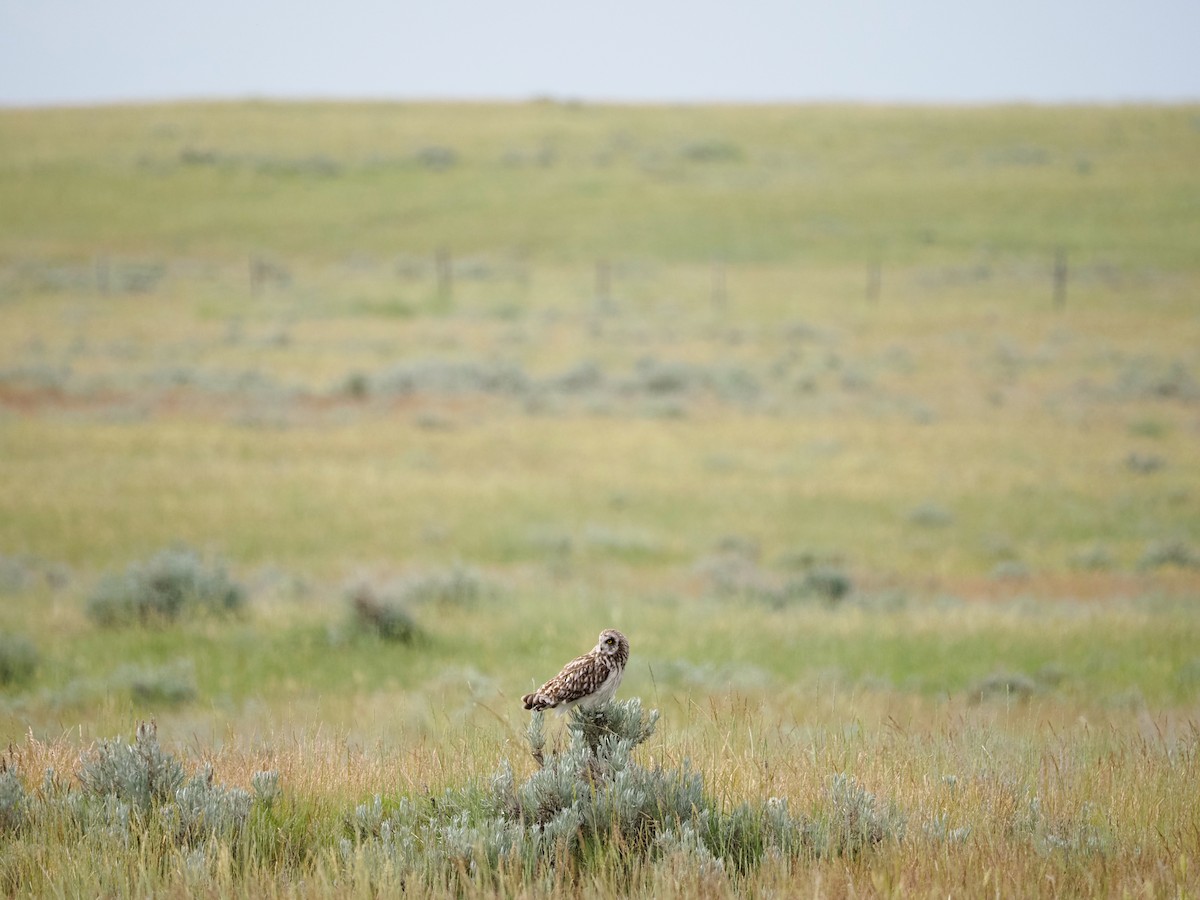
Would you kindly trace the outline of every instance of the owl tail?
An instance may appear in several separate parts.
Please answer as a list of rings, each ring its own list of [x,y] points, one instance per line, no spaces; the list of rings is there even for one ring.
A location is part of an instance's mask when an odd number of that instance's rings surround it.
[[[543,710],[547,708],[551,708],[556,705],[548,700],[538,692],[527,694],[522,697],[522,702],[526,710]]]

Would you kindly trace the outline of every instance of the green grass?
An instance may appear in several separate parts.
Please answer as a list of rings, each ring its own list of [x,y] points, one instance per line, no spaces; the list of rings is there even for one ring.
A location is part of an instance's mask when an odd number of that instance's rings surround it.
[[[613,107],[553,104],[245,104],[0,111],[0,633],[21,669],[0,693],[0,737],[12,775],[0,779],[0,885],[11,894],[325,896],[388,894],[718,896],[755,894],[1190,895],[1198,892],[1194,827],[1200,663],[1200,473],[1194,448],[1200,362],[1196,108]],[[637,766],[699,772],[715,818],[705,856],[687,831],[644,853],[600,836],[580,855],[534,866],[446,866],[441,851],[389,859],[385,840],[352,827],[362,803],[416,835],[420,808],[454,841],[487,845],[491,780],[507,759],[520,786],[534,773],[518,699],[611,625],[630,635],[634,653],[619,695],[662,712],[656,735],[632,754]],[[189,777],[211,763],[215,785],[252,790],[257,772],[279,772],[279,798],[252,804],[244,827],[196,847],[177,845],[170,805],[125,830],[111,801],[82,818],[81,757],[152,718]],[[224,565],[246,593],[240,610],[109,628],[87,615],[102,579],[178,544]],[[832,828],[862,790],[874,795],[888,839],[851,857],[810,850],[747,861],[731,847],[763,847],[770,797],[815,829]],[[363,585],[413,618],[413,642],[384,641],[355,623],[349,585]],[[1053,264],[1061,248],[1070,267],[1065,305],[1054,305]],[[850,587],[843,598],[802,589],[815,572]],[[564,748],[563,722],[548,722],[549,752]],[[466,571],[481,591],[441,589]],[[449,251],[451,284],[438,283],[438,252]]]
[[[884,244],[890,257],[909,260],[919,253],[963,256],[983,246],[1026,253],[1060,245],[1119,264],[1187,268],[1195,257],[1191,233],[1197,198],[1195,111],[1188,107],[1046,109],[1019,107],[974,110],[831,107],[633,108],[555,105],[358,105],[246,104],[4,112],[0,127],[7,177],[0,195],[0,234],[11,251],[88,256],[95,248],[176,256],[239,255],[252,247],[325,260],[350,253],[430,252],[443,243],[467,253],[526,247],[539,258],[591,260],[597,255],[636,253],[653,260],[706,261],[717,254],[739,261],[859,261],[870,246]],[[419,162],[422,149],[433,146],[453,148],[458,164],[433,172]],[[722,142],[738,151],[733,159],[697,161],[688,149],[701,142]]]
[[[412,558],[529,564],[546,558],[539,533],[549,528],[586,535],[588,526],[633,530],[654,539],[651,552],[629,555],[577,540],[584,561],[685,569],[729,533],[759,540],[768,562],[800,549],[832,553],[871,574],[897,570],[907,578],[984,574],[1012,554],[1039,572],[1063,572],[1079,548],[1099,541],[1111,547],[1120,568],[1129,569],[1154,539],[1197,534],[1195,506],[1183,499],[1200,490],[1184,429],[1154,445],[1174,465],[1149,476],[1126,470],[1121,459],[1138,441],[1126,439],[1118,421],[1115,443],[1096,442],[1092,428],[1064,431],[1048,421],[1028,425],[1000,411],[984,423],[847,422],[831,417],[808,421],[736,415],[678,421],[579,418],[485,419],[445,430],[386,420],[325,427],[268,429],[161,419],[117,425],[25,419],[0,432],[7,484],[0,502],[0,541],[11,550],[93,567],[152,552],[173,539],[216,548],[240,563],[270,563],[332,573],[351,561],[369,563]],[[943,501],[955,514],[950,528],[924,528],[910,522],[911,510],[931,497]]]

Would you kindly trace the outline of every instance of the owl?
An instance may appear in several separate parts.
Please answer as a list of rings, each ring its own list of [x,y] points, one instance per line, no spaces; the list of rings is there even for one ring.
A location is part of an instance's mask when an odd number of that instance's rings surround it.
[[[606,629],[600,633],[598,643],[590,652],[567,663],[558,674],[534,692],[523,696],[522,701],[526,710],[541,710],[556,707],[560,714],[577,705],[588,707],[600,705],[610,701],[618,688],[629,656],[630,645],[625,635],[614,629]]]

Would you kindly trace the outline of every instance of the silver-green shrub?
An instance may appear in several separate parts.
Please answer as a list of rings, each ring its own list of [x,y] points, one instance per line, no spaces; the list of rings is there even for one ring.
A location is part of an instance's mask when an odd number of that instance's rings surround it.
[[[247,596],[242,586],[233,581],[223,567],[217,564],[208,564],[194,551],[185,547],[166,549],[145,562],[132,564],[121,574],[110,573],[101,579],[87,601],[87,614],[98,624],[105,626],[170,623],[186,616],[201,613],[227,614],[242,611]]]
[[[830,780],[825,792],[825,807],[813,832],[815,838],[820,842],[817,848],[823,855],[856,856],[863,851],[886,840],[898,840],[904,836],[906,818],[890,806],[886,806],[849,775],[840,772]]]
[[[229,788],[215,782],[212,767],[206,766],[174,792],[173,803],[164,806],[162,812],[177,845],[192,846],[210,839],[229,841],[240,835],[246,824],[254,798],[249,792],[239,788]]]
[[[79,779],[88,795],[101,799],[113,798],[143,812],[172,798],[184,779],[183,766],[159,745],[156,724],[143,722],[137,727],[134,743],[127,743],[119,738],[111,741],[100,741],[92,755],[84,760],[79,775]]]
[[[14,634],[0,634],[0,686],[15,685],[28,681],[33,675],[38,665],[39,657],[37,650],[31,641],[23,636]]]
[[[358,807],[348,821],[351,834],[340,846],[342,862],[360,872],[402,872],[428,886],[462,888],[455,880],[465,875],[476,885],[495,887],[494,876],[501,870],[531,878],[565,864],[585,867],[610,856],[661,860],[696,868],[707,877],[751,870],[767,853],[797,858],[813,854],[828,844],[836,852],[844,852],[852,838],[845,818],[874,808],[863,799],[843,816],[840,793],[825,829],[837,835],[819,834],[814,821],[790,814],[786,800],[773,799],[763,807],[744,804],[727,811],[706,791],[703,777],[686,763],[676,768],[646,767],[633,758],[635,749],[654,734],[658,711],[644,711],[637,698],[594,709],[574,709],[567,722],[569,743],[557,752],[547,752],[542,712],[533,714],[527,736],[538,770],[521,782],[507,761],[487,784],[468,787],[423,800],[403,800],[389,812],[380,796]]]
[[[29,799],[23,784],[14,771],[6,767],[0,770],[0,834],[17,830],[24,823]]]
[[[353,629],[375,635],[386,641],[409,644],[415,642],[421,635],[420,629],[403,600],[396,596],[380,590],[368,583],[364,582],[353,585],[346,593],[351,612]]]
[[[112,677],[113,684],[128,690],[133,699],[139,702],[166,705],[180,704],[193,700],[198,694],[194,665],[190,659],[182,659],[160,666],[144,666],[130,665],[119,668]]]
[[[457,562],[444,569],[410,577],[397,585],[397,593],[400,601],[414,603],[431,603],[464,608],[471,607],[497,593],[495,585],[479,570],[472,566]]]
[[[78,778],[84,790],[66,798],[66,807],[83,832],[100,831],[127,839],[153,823],[170,844],[186,848],[213,842],[236,843],[245,829],[256,797],[248,791],[219,784],[208,765],[188,779],[181,764],[159,746],[155,723],[140,723],[132,744],[119,739],[100,742],[94,752],[83,760]],[[266,777],[255,784],[260,796],[277,788],[277,778]]]

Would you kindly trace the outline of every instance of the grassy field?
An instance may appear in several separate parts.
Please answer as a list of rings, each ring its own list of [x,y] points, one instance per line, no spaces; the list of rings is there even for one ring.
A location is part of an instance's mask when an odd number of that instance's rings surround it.
[[[1200,108],[605,107],[547,102],[509,105],[238,104],[0,111],[0,738],[9,748],[0,778],[0,891],[70,896],[721,895],[1195,896],[1200,889]],[[620,693],[662,716],[634,749],[585,744],[579,724],[551,716],[542,763],[531,755],[519,698],[611,625],[624,630],[634,650]]]

